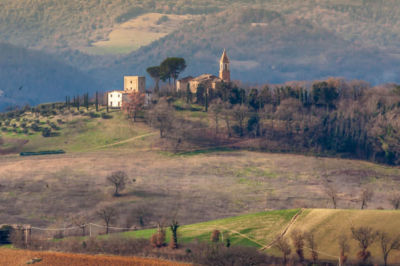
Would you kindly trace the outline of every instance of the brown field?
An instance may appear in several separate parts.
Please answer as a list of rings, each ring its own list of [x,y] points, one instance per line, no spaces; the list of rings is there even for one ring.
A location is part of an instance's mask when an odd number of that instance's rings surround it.
[[[78,215],[86,216],[88,222],[102,223],[95,213],[96,208],[105,204],[111,204],[119,210],[119,217],[112,225],[126,227],[137,226],[141,215],[146,226],[154,226],[157,221],[164,218],[168,220],[170,215],[177,215],[182,224],[187,224],[272,209],[307,207],[312,208],[330,208],[331,203],[323,191],[321,176],[326,175],[338,188],[340,192],[338,208],[359,208],[358,196],[361,186],[368,184],[374,185],[375,195],[368,207],[372,209],[380,207],[391,209],[388,197],[391,191],[400,185],[400,169],[361,161],[311,157],[299,155],[265,153],[242,151],[216,152],[181,156],[173,155],[149,149],[137,150],[134,143],[127,143],[119,147],[107,150],[82,153],[71,153],[63,155],[31,157],[6,156],[0,158],[0,204],[4,223],[27,223],[37,226],[50,226],[59,227],[70,226],[72,217]],[[130,178],[135,178],[136,182],[129,185],[121,197],[112,197],[112,187],[105,184],[105,176],[116,170],[126,171]]]
[[[34,258],[40,258],[43,260],[33,264],[37,265],[60,266],[71,266],[69,265],[80,266],[95,265],[100,266],[104,265],[123,266],[128,266],[132,265],[139,266],[170,266],[191,265],[189,264],[147,258],[127,257],[117,256],[95,255],[72,254],[55,252],[41,252],[22,250],[14,250],[2,248],[0,251],[0,265],[7,266],[14,266],[25,265]]]

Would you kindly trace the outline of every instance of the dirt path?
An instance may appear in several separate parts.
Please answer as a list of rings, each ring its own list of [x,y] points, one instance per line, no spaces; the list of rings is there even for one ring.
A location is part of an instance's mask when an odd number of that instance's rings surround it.
[[[229,229],[225,227],[221,226],[218,226],[221,228],[232,233],[238,234],[239,235],[243,238],[245,238],[256,244],[257,244],[263,247],[264,249],[265,247],[265,245],[259,242],[258,241],[251,238],[246,235],[243,234],[235,230]]]
[[[93,151],[97,150],[114,146],[131,142],[138,139],[145,137],[150,136],[157,134],[156,132],[150,132],[152,133],[143,134],[145,135],[136,136],[132,138],[117,142],[105,145],[92,148],[84,151],[84,152]]]
[[[296,222],[298,217],[303,213],[304,209],[300,209],[299,212],[294,215],[289,223],[281,234],[273,241],[269,244],[260,249],[261,250],[269,249],[275,244],[278,239],[283,238],[291,226]]]

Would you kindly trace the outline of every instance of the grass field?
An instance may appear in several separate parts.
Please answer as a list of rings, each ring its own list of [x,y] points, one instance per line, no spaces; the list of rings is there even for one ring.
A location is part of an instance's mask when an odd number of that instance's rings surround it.
[[[182,226],[179,231],[181,242],[191,242],[195,240],[204,241],[210,241],[211,235],[213,230],[219,230],[225,237],[229,237],[233,245],[241,245],[257,247],[259,248],[266,245],[274,240],[277,233],[287,226],[295,214],[299,212],[299,208],[294,210],[282,210],[265,212],[245,215],[217,220],[195,224]],[[138,238],[150,238],[156,231],[156,229],[149,229],[147,230],[135,231],[124,233],[125,236],[132,236]],[[170,232],[168,228],[167,240],[169,240]]]
[[[351,259],[355,259],[355,255],[359,250],[357,242],[352,240],[350,227],[369,226],[376,230],[380,230],[392,234],[396,232],[400,234],[398,228],[400,225],[400,211],[350,210],[314,209],[308,209],[302,210],[296,209],[294,210],[285,210],[265,212],[240,216],[184,226],[179,229],[180,241],[184,243],[196,240],[203,241],[210,241],[212,230],[218,230],[222,232],[226,239],[228,235],[234,245],[240,245],[256,247],[278,257],[281,254],[274,247],[265,249],[268,244],[272,243],[276,236],[280,235],[288,229],[284,236],[290,240],[290,235],[293,230],[300,230],[303,232],[312,232],[315,236],[320,259],[337,260],[340,253],[338,243],[339,236],[345,234],[349,240],[349,244],[351,248],[349,253]],[[157,230],[142,230],[124,233],[125,236],[133,236],[139,238],[150,238]],[[379,243],[377,242],[371,246],[370,250],[376,263],[382,263]],[[391,263],[400,261],[400,251],[394,251],[389,258]],[[291,225],[291,219],[298,213],[300,213]],[[168,242],[171,233],[168,228],[167,235]],[[306,251],[306,257],[310,258],[310,252]]]
[[[67,152],[75,152],[92,151],[98,148],[112,148],[114,144],[144,135],[148,135],[154,131],[140,122],[134,125],[126,117],[122,112],[113,110],[109,113],[112,117],[112,119],[94,118],[84,115],[89,112],[95,112],[92,107],[88,112],[83,107],[81,110],[82,114],[70,113],[61,115],[59,114],[48,117],[36,117],[29,113],[25,114],[18,122],[14,118],[9,122],[18,126],[24,123],[29,125],[29,122],[21,122],[26,120],[30,121],[37,120],[42,127],[48,127],[49,123],[57,124],[60,130],[52,130],[58,135],[51,137],[43,137],[41,132],[37,132],[29,131],[29,134],[11,131],[1,132],[0,135],[4,137],[6,141],[0,148],[6,149],[7,145],[12,146],[18,146],[17,140],[23,141],[24,140],[28,141],[20,151],[31,151],[64,149]],[[61,119],[62,123],[57,122]]]
[[[58,136],[44,138],[39,132],[27,134],[7,131],[2,133],[5,138],[30,141],[22,147],[24,151],[63,149],[68,152],[62,155],[22,157],[12,154],[0,157],[0,210],[2,214],[2,223],[24,223],[36,226],[57,228],[72,226],[73,217],[82,216],[87,222],[102,223],[95,211],[105,205],[112,205],[119,213],[111,225],[121,227],[154,228],[158,221],[168,221],[174,216],[184,226],[180,229],[184,243],[195,239],[208,240],[213,229],[217,229],[230,234],[233,243],[261,247],[271,242],[277,233],[281,232],[300,208],[331,208],[331,202],[323,190],[323,182],[326,178],[339,189],[338,208],[360,209],[359,195],[362,187],[368,185],[374,188],[374,197],[367,207],[390,209],[389,195],[400,187],[400,168],[360,161],[287,154],[255,152],[225,148],[209,149],[176,154],[162,150],[158,133],[143,123],[130,123],[122,112],[112,111],[112,119],[91,118],[82,114],[55,115],[47,118],[39,117],[40,125],[45,126],[62,118]],[[385,211],[359,212],[355,211],[305,210],[292,227],[316,232],[322,250],[330,254],[337,254],[336,246],[337,232],[348,232],[348,220],[360,224],[365,221],[372,226],[383,227],[379,223],[385,221],[385,229],[396,230],[399,212]],[[129,183],[120,197],[112,197],[112,187],[106,184],[106,176],[117,170],[125,171],[130,179],[136,179],[136,183]],[[126,234],[148,237],[155,231],[151,230]],[[289,208],[294,210],[266,212],[272,210]],[[11,120],[19,126],[22,121]],[[239,215],[239,217],[215,220]],[[335,226],[341,221],[338,231]]]
[[[54,252],[41,252],[22,250],[14,250],[6,248],[0,248],[0,265],[20,266],[25,265],[35,259],[41,259],[41,261],[35,263],[35,265],[58,266],[65,266],[69,265],[80,266],[94,265],[101,266],[105,265],[126,266],[170,266],[191,265],[189,264],[147,258],[125,257],[117,256],[95,255],[90,255],[74,254]]]

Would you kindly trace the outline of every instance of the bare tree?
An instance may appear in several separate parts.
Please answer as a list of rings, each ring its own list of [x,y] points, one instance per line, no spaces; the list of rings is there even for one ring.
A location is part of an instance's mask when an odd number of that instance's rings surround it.
[[[283,257],[283,261],[286,266],[288,256],[290,255],[292,250],[291,250],[289,242],[285,239],[283,237],[279,236],[276,241],[274,245],[280,252],[282,252]]]
[[[332,184],[327,182],[324,182],[324,191],[326,194],[330,199],[333,205],[333,208],[336,209],[337,207],[338,195],[338,191],[336,187]]]
[[[395,192],[397,193],[393,193],[390,197],[389,200],[394,209],[397,210],[400,208],[400,194],[399,192]]]
[[[133,92],[133,93],[128,94],[126,103],[123,104],[123,109],[127,114],[129,118],[133,118],[133,120],[135,123],[139,112],[143,110],[145,103],[145,94],[141,92]]]
[[[394,250],[400,250],[400,235],[394,236],[390,236],[385,232],[378,232],[378,239],[382,252],[385,266],[387,265],[387,262],[390,252]]]
[[[111,175],[107,176],[106,180],[107,182],[115,187],[114,195],[115,197],[120,196],[120,191],[124,190],[128,181],[128,179],[127,174],[123,171],[115,171],[117,172],[113,172]],[[135,179],[133,179],[133,182],[135,182]]]
[[[305,246],[304,239],[304,235],[301,231],[297,230],[294,230],[291,234],[291,238],[296,251],[296,253],[301,263],[302,262],[304,261],[304,244]]]
[[[313,261],[313,264],[316,265],[318,260],[317,244],[316,243],[314,234],[310,232],[304,234],[306,242],[307,242],[308,248],[309,248],[311,252],[311,256]]]
[[[244,105],[235,105],[233,109],[233,116],[236,121],[237,121],[239,129],[239,135],[242,137],[244,134],[244,122],[248,115],[248,107]]]
[[[151,245],[155,248],[159,248],[165,246],[165,241],[166,235],[165,228],[162,223],[158,223],[158,229],[156,233],[152,235],[152,236],[150,240]]]
[[[157,104],[148,112],[148,122],[154,127],[159,129],[161,138],[165,138],[169,132],[173,129],[173,123],[175,119],[175,113],[174,109],[170,106],[165,98],[161,98]]]
[[[371,257],[371,253],[368,251],[368,247],[373,244],[376,240],[378,235],[377,234],[372,228],[368,227],[362,227],[356,228],[352,227],[351,230],[353,238],[354,239],[359,242],[359,246],[362,250],[358,252],[357,256],[364,264]]]
[[[106,228],[106,234],[110,233],[109,232],[109,228],[111,223],[116,219],[117,213],[116,209],[111,206],[107,206],[102,208],[97,211],[97,215],[104,221]]]
[[[218,134],[219,132],[219,121],[221,116],[223,112],[223,104],[221,100],[222,99],[215,99],[210,106],[210,112],[211,116],[215,123],[215,133]]]
[[[350,251],[350,247],[348,243],[348,239],[346,235],[341,235],[338,240],[338,244],[340,249],[340,261],[342,264],[346,263],[346,262],[348,258],[346,254],[346,253]]]
[[[229,137],[233,136],[232,135],[231,130],[231,120],[232,112],[231,105],[229,103],[225,103],[223,107],[222,113],[223,119],[225,122],[227,130],[228,136]]]
[[[363,188],[360,195],[361,207],[362,210],[367,207],[369,202],[372,200],[374,193],[372,189],[373,188],[368,187],[364,187],[366,188]]]

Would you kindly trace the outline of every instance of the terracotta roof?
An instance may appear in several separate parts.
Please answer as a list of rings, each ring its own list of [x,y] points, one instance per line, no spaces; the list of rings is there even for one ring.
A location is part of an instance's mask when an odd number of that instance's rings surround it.
[[[221,79],[215,76],[216,75],[208,74],[203,74],[193,79],[195,81],[201,82],[203,81],[207,81],[212,80],[210,81],[219,80]]]
[[[188,76],[179,80],[181,82],[187,82],[193,80],[193,77],[192,76]]]
[[[220,61],[224,63],[229,63],[229,59],[227,55],[225,48],[221,57],[221,60]]]

